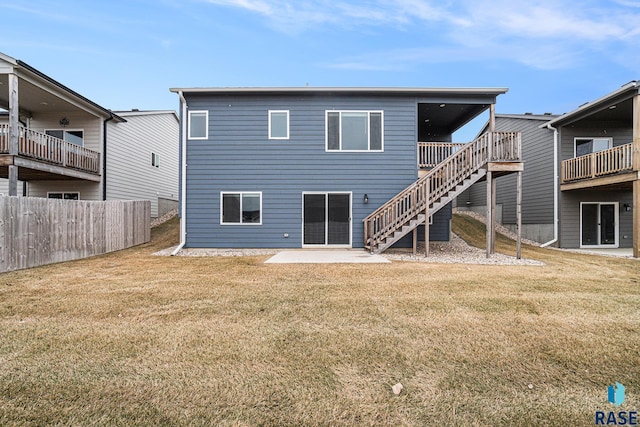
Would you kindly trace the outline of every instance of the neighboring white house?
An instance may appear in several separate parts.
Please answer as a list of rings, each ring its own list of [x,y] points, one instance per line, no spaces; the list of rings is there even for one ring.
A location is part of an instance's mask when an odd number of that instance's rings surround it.
[[[178,207],[178,154],[179,120],[174,111],[116,111],[117,115],[126,119],[125,123],[108,122],[107,141],[106,199],[142,199],[151,201],[151,217],[161,216],[167,212]]]
[[[123,199],[139,199],[150,200],[152,205],[151,215],[156,216],[178,204],[178,162],[179,130],[178,119],[173,111],[144,112],[136,111],[116,113],[95,103],[25,63],[0,53],[0,110],[0,134],[0,194],[12,194],[10,182],[14,182],[14,194],[39,197],[92,200]]]

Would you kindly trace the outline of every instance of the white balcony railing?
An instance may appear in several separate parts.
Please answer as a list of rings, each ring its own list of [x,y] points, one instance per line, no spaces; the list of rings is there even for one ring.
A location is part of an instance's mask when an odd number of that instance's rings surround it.
[[[100,153],[85,148],[46,134],[38,132],[19,126],[19,140],[18,155],[29,158],[61,166],[75,169],[96,174],[100,174]],[[9,124],[0,124],[0,154],[10,154],[9,139]]]

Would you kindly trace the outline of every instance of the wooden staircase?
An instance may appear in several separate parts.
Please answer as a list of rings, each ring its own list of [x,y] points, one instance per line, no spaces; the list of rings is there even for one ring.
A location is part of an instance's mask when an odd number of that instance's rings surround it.
[[[521,149],[520,132],[490,132],[482,135],[475,140],[465,145],[397,195],[364,219],[364,247],[374,253],[382,252],[422,224],[428,223],[428,219],[472,185],[486,175],[488,163],[521,162]]]

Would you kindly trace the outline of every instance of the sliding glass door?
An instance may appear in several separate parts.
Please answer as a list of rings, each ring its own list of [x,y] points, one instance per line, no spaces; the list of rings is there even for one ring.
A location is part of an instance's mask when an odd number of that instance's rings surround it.
[[[351,246],[351,193],[303,193],[303,246],[313,245],[326,246]]]
[[[618,203],[581,203],[581,239],[580,243],[581,247],[618,247]]]

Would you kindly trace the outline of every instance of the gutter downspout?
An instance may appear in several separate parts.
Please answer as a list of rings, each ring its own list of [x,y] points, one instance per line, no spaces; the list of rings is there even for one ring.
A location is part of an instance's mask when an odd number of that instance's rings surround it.
[[[546,128],[554,132],[554,174],[553,172],[554,180],[554,235],[553,239],[547,242],[542,244],[541,247],[546,247],[557,242],[558,240],[558,230],[559,226],[558,209],[559,200],[558,191],[558,182],[559,178],[558,173],[558,130],[547,123]]]
[[[182,145],[181,150],[182,150],[181,163],[182,170],[181,177],[181,207],[180,230],[180,243],[176,249],[171,254],[171,256],[175,256],[186,244],[186,190],[187,154],[187,140],[186,129],[187,103],[182,91],[178,91],[182,109],[181,116],[181,126],[182,136],[181,141]]]
[[[103,151],[102,155],[103,159],[102,187],[102,192],[103,198],[102,196],[103,201],[107,201],[107,122],[108,122],[114,119],[112,114],[111,116],[103,121]]]

